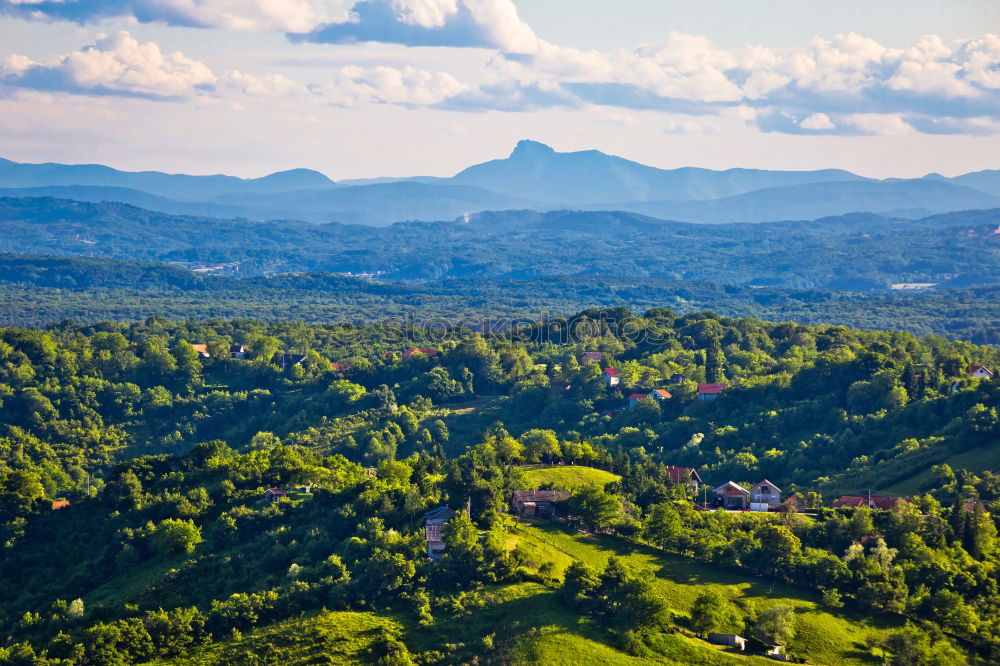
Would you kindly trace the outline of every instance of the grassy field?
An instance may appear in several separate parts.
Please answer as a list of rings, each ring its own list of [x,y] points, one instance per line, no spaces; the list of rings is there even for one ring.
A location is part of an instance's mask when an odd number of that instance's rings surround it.
[[[393,619],[365,612],[323,612],[317,615],[285,621],[258,630],[245,636],[234,637],[176,659],[154,662],[158,664],[196,665],[237,664],[247,665],[280,664],[287,666],[322,664],[353,664],[374,662],[371,652],[373,644],[386,635],[399,636],[403,627]]]
[[[972,450],[954,455],[942,460],[940,464],[947,464],[955,470],[964,469],[977,473],[987,470],[1000,470],[1000,446],[995,445]],[[920,473],[900,482],[879,490],[880,494],[899,496],[911,496],[921,492],[930,475],[930,470],[926,469]]]
[[[584,486],[593,485],[601,487],[610,482],[619,480],[619,476],[603,470],[583,466],[561,465],[548,466],[542,465],[523,466],[521,469],[527,479],[529,488],[537,488],[547,483],[552,483],[557,488],[571,491]]]
[[[672,608],[681,615],[687,614],[699,594],[707,588],[714,587],[741,604],[761,609],[778,604],[788,604],[797,610],[797,635],[789,647],[792,653],[808,657],[813,663],[855,665],[880,663],[881,658],[863,647],[867,638],[882,639],[902,625],[898,618],[891,616],[859,616],[822,607],[818,596],[810,592],[746,576],[734,571],[703,564],[611,537],[568,533],[553,525],[522,525],[515,529],[512,540],[540,561],[553,561],[559,573],[576,558],[596,568],[603,568],[611,555],[622,557],[632,566],[652,571]]]

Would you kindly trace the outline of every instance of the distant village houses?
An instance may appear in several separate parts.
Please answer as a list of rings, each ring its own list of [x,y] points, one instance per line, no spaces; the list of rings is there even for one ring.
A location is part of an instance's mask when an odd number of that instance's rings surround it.
[[[191,344],[191,346],[198,355],[202,358],[206,358],[206,359],[211,357],[207,344]]]
[[[750,499],[750,493],[740,485],[732,481],[728,482],[716,488],[712,491],[716,506],[729,510],[743,510],[748,508]]]
[[[685,467],[668,466],[665,468],[670,478],[672,483],[676,485],[688,485],[696,494],[699,484],[703,482],[695,468]]]
[[[268,488],[265,492],[263,497],[265,502],[269,503],[280,500],[281,498],[285,497],[289,494],[286,490],[279,488]]]
[[[579,358],[579,364],[582,366],[589,362],[593,361],[599,363],[601,362],[603,356],[602,352],[594,351],[583,353]]]
[[[617,370],[611,367],[603,369],[602,378],[603,382],[609,387],[617,386],[620,382],[620,376]]]
[[[780,496],[781,490],[768,480],[764,479],[750,487],[750,510],[768,511],[773,509],[781,504]]]
[[[231,358],[236,359],[242,360],[247,358],[248,354],[247,350],[245,346],[240,344],[230,344],[230,352]]]
[[[833,502],[831,506],[835,508],[843,507],[854,508],[866,506],[872,509],[881,510],[890,510],[899,502],[911,502],[909,498],[893,497],[884,497],[869,494],[861,496],[856,496],[848,495],[842,496]]]

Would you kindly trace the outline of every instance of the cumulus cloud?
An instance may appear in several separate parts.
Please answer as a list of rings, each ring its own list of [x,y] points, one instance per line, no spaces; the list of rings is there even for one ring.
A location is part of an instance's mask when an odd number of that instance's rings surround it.
[[[293,39],[327,43],[382,42],[417,46],[484,47],[511,53],[533,53],[539,48],[539,40],[530,26],[521,20],[512,0],[363,0],[353,5],[346,19],[328,23],[308,32],[292,35]]]
[[[367,103],[415,106],[433,105],[467,91],[468,87],[449,74],[422,70],[411,67],[398,68],[385,66],[365,67],[351,65],[333,71],[330,82],[310,87],[311,92],[324,101],[340,106],[356,106]]]
[[[130,18],[144,23],[156,22],[180,26],[222,28],[236,30],[271,30],[295,32],[311,30],[324,23],[343,18],[346,4],[340,0],[0,0],[0,13],[38,20],[66,20],[82,23],[117,17]]]
[[[124,95],[154,98],[176,98],[191,95],[196,91],[214,86],[217,78],[206,65],[179,52],[164,54],[154,42],[140,43],[127,32],[122,32],[101,38],[92,45],[44,63],[35,62],[24,56],[12,55],[0,63],[0,83],[15,87],[99,95]]]

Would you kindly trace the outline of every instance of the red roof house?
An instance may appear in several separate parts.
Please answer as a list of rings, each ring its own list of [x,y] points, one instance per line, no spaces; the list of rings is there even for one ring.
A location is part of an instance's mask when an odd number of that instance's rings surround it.
[[[581,355],[579,359],[580,365],[584,365],[588,362],[593,361],[599,363],[602,359],[602,353],[597,351],[593,351],[589,352],[586,352]]]
[[[286,490],[278,488],[268,488],[264,494],[264,498],[266,502],[272,502],[278,500],[282,497],[287,496],[288,492]]]
[[[691,484],[697,491],[698,484],[702,481],[695,468],[685,467],[667,466],[666,470],[673,484]]]
[[[984,366],[978,365],[971,365],[969,368],[969,372],[972,377],[980,379],[991,379],[993,376],[993,372]]]
[[[845,495],[835,500],[831,506],[835,508],[843,507],[854,508],[866,506],[873,509],[882,510],[891,510],[899,501],[908,502],[912,501],[908,498],[871,496],[873,495],[857,496]]]
[[[67,500],[58,500],[52,502],[51,505],[52,510],[58,510],[70,506],[70,502]]]
[[[656,400],[660,401],[671,398],[672,396],[669,392],[664,389],[654,389],[649,395]]]
[[[647,394],[634,393],[628,396],[629,407],[632,408],[642,400],[651,397]]]
[[[699,400],[715,400],[728,386],[728,384],[722,383],[698,383],[698,396]]]
[[[602,378],[605,384],[610,387],[618,385],[620,381],[620,376],[617,370],[609,367],[610,368],[604,368]]]

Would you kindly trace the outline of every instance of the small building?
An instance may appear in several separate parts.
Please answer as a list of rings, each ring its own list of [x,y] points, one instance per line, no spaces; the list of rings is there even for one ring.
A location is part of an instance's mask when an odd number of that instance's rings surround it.
[[[455,515],[455,511],[446,506],[440,506],[425,513],[424,519],[425,525],[425,537],[427,544],[427,554],[428,558],[435,561],[440,559],[446,549],[445,543],[443,541],[443,525]]]
[[[634,408],[640,401],[650,397],[649,394],[634,393],[628,396],[628,404],[629,408]]]
[[[716,488],[712,491],[716,506],[729,510],[743,510],[748,508],[750,501],[750,495],[749,491],[732,481],[728,482]]]
[[[750,487],[750,508],[754,511],[768,511],[775,508],[781,504],[780,496],[781,490],[768,480],[764,479]]]
[[[687,379],[683,374],[675,373],[670,376],[669,380],[671,384],[678,384],[683,382]]]
[[[591,361],[599,363],[601,362],[603,355],[600,351],[592,351],[590,352],[584,352],[579,358],[579,364],[582,366]]]
[[[248,354],[247,350],[245,346],[240,344],[230,344],[230,352],[231,358],[236,359],[246,359]]]
[[[401,358],[404,360],[410,358],[416,354],[422,354],[428,358],[432,358],[438,353],[438,349],[428,348],[409,348],[402,352]]]
[[[724,383],[698,383],[698,399],[704,401],[713,400],[717,399],[726,388],[728,388],[728,385]]]
[[[282,353],[280,356],[278,365],[282,370],[295,366],[301,366],[306,361],[307,356],[303,354],[291,353]]]
[[[802,511],[807,510],[808,506],[802,497],[797,494],[793,494],[784,501],[779,508],[779,510],[788,510],[793,508],[797,511]]]
[[[51,508],[53,511],[62,509],[70,506],[70,502],[67,500],[56,500],[51,503]]]
[[[286,490],[278,488],[270,488],[265,491],[263,498],[264,497],[265,502],[270,503],[280,500],[283,497],[285,497],[289,494]]]
[[[971,365],[969,368],[969,373],[973,378],[982,379],[992,379],[994,373],[985,366],[977,365]]]
[[[854,508],[866,506],[875,510],[891,510],[899,501],[908,502],[912,501],[908,498],[874,496],[869,493],[868,495],[856,496],[846,495],[839,498],[832,503],[832,508],[842,508],[840,507]]]
[[[207,344],[191,344],[192,347],[197,354],[202,358],[210,358],[210,353]]]
[[[515,513],[523,517],[534,517],[553,518],[556,514],[556,504],[569,498],[570,492],[559,490],[514,490],[512,496],[512,506]]]
[[[655,389],[649,393],[649,397],[651,397],[659,402],[662,402],[673,397],[670,393],[664,389]]]
[[[602,380],[606,386],[611,387],[617,386],[620,382],[620,376],[617,370],[609,367],[604,369],[602,375]]]
[[[746,639],[738,635],[733,634],[709,633],[707,637],[709,642],[720,645],[724,645],[736,648],[742,651],[746,650]]]
[[[702,481],[695,468],[685,467],[667,466],[666,470],[672,482],[677,485],[683,484],[687,485],[697,492],[699,485]]]

